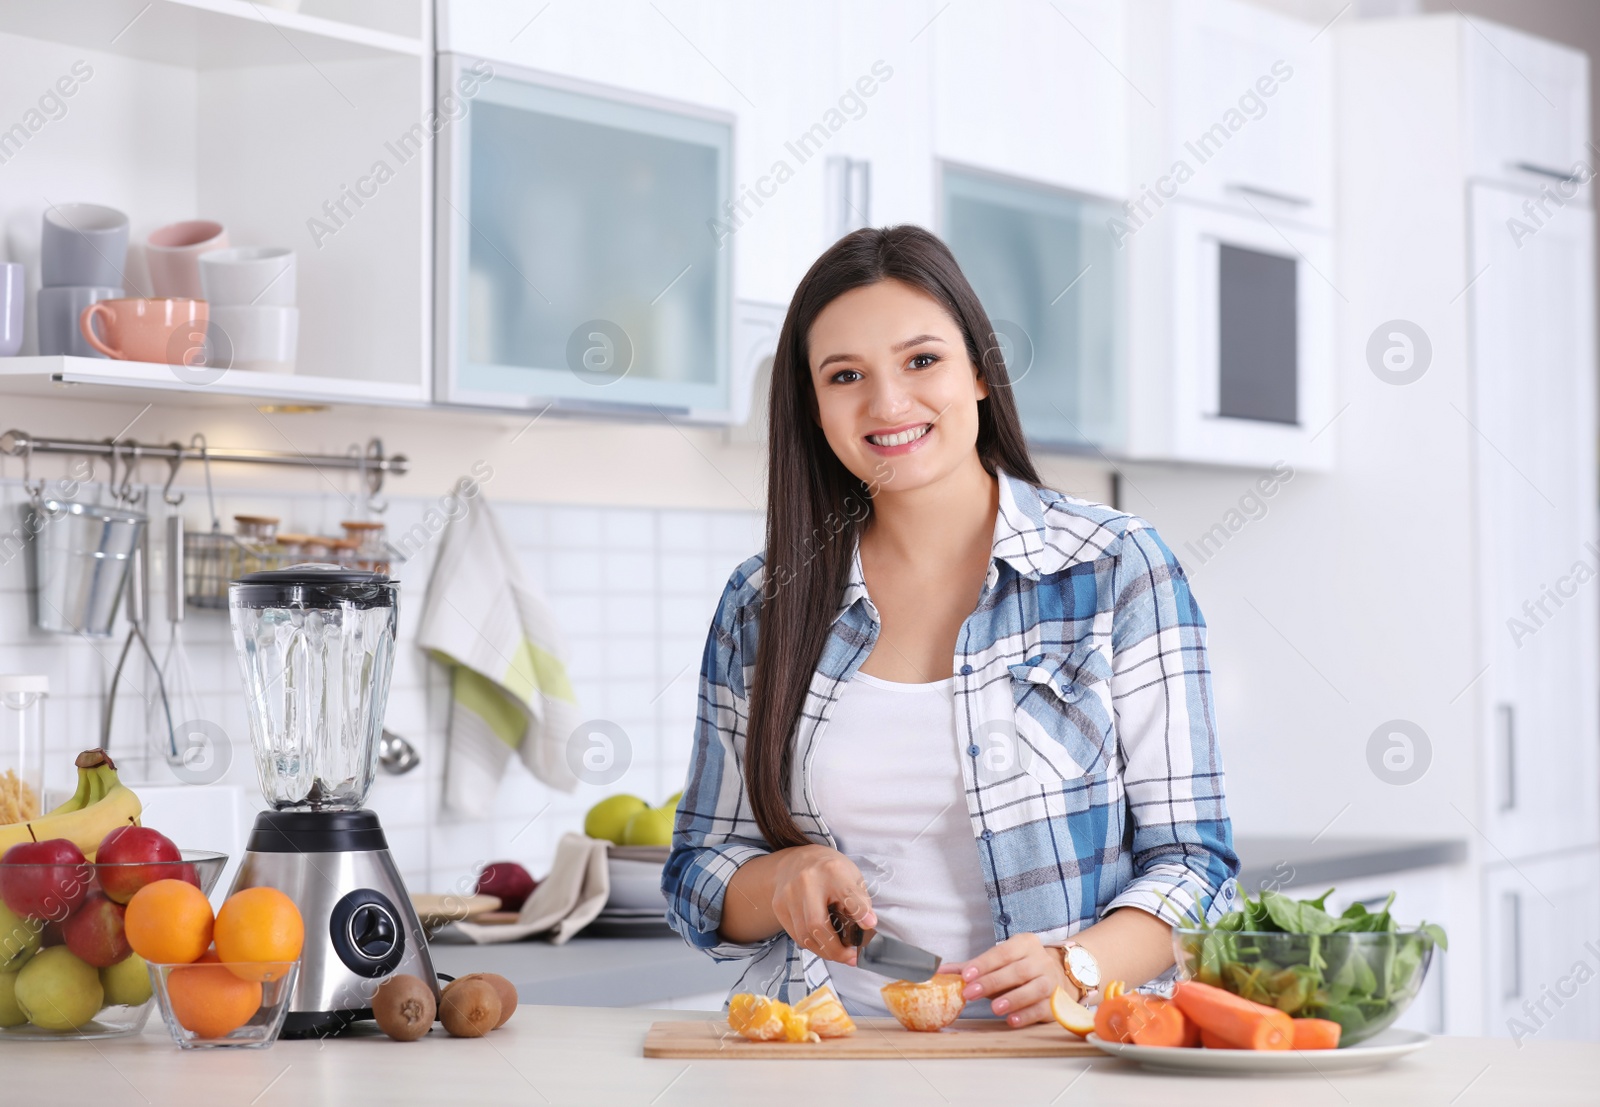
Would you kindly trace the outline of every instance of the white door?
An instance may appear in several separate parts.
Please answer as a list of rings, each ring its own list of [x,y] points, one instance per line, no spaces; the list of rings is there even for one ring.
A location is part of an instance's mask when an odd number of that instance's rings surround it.
[[[1462,413],[1473,425],[1480,530],[1482,626],[1487,667],[1478,683],[1487,785],[1481,810],[1490,861],[1592,844],[1600,839],[1600,722],[1597,718],[1597,606],[1600,602],[1600,544],[1596,543],[1593,214],[1572,204],[1537,228],[1527,223],[1523,193],[1475,185],[1470,194],[1472,217],[1470,314],[1474,410]]]
[[[1600,851],[1589,849],[1546,857],[1540,860],[1488,866],[1486,884],[1486,1033],[1528,1041],[1567,1039],[1600,1040],[1600,950],[1593,922],[1600,913]]]

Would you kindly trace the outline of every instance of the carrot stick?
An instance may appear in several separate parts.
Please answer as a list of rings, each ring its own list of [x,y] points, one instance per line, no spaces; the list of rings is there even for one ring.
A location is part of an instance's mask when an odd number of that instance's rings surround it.
[[[1340,1024],[1331,1020],[1312,1018],[1295,1018],[1293,1022],[1293,1031],[1292,1048],[1296,1050],[1336,1049],[1339,1043],[1342,1029]]]
[[[1173,1000],[1184,1014],[1193,1019],[1204,1029],[1240,1048],[1263,1050],[1284,1050],[1292,1048],[1294,1034],[1291,1017],[1277,1009],[1245,999],[1223,989],[1190,980],[1178,983]]]
[[[1169,1001],[1160,997],[1136,993],[1128,993],[1103,1000],[1096,1011],[1095,1031],[1103,1040],[1149,1046],[1180,1047],[1191,1043],[1186,1041],[1188,1021],[1179,1009]]]
[[[1181,1010],[1174,1004],[1172,1009],[1177,1011],[1183,1020],[1183,1034],[1179,1045],[1188,1048],[1193,1048],[1201,1046],[1201,1029],[1195,1021],[1182,1014]]]
[[[1201,1028],[1199,1034],[1201,1047],[1211,1049],[1237,1049],[1237,1047],[1216,1035],[1211,1031]]]

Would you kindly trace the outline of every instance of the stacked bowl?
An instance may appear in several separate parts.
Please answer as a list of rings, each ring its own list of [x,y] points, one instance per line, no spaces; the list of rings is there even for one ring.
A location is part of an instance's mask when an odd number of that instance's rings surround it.
[[[209,356],[210,365],[260,371],[293,372],[298,328],[298,311],[295,305],[296,283],[296,259],[293,251],[283,247],[238,247],[210,251],[199,257],[199,280],[206,300],[210,303]]]

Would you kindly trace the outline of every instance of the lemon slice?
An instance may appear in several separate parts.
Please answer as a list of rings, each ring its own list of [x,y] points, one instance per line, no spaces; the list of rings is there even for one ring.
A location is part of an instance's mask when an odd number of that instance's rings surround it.
[[[1094,1016],[1087,1008],[1071,998],[1066,989],[1057,987],[1051,997],[1051,1011],[1057,1023],[1070,1032],[1080,1037],[1085,1037],[1094,1027]]]

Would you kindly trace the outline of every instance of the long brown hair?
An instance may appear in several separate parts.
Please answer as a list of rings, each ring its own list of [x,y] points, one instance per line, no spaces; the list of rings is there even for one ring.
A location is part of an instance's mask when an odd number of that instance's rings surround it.
[[[768,843],[776,849],[809,843],[790,812],[788,793],[793,739],[811,682],[845,586],[855,545],[870,511],[872,490],[837,459],[816,420],[817,404],[809,361],[808,334],[819,313],[842,293],[884,280],[896,280],[917,288],[939,302],[961,328],[969,357],[989,392],[980,403],[976,448],[985,469],[994,476],[998,469],[1035,484],[1041,483],[1027,451],[1003,357],[987,314],[947,246],[933,233],[914,225],[859,229],[839,240],[816,261],[797,287],[781,330],[771,374],[766,535],[763,597],[755,670],[751,689],[745,772],[753,814]]]

